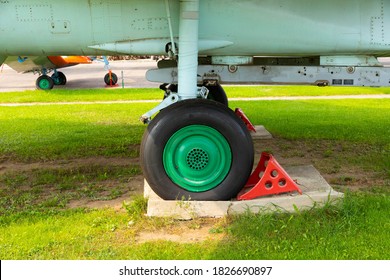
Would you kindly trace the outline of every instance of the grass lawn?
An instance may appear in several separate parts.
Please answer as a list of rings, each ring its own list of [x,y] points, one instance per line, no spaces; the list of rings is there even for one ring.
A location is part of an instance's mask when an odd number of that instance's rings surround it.
[[[0,107],[0,259],[299,259],[390,259],[390,113],[390,99],[351,100],[260,101],[231,101],[231,107],[241,107],[254,123],[264,125],[285,146],[279,148],[289,155],[304,159],[297,146],[309,146],[313,153],[321,149],[320,163],[329,160],[352,169],[376,174],[381,180],[373,181],[369,178],[361,184],[367,186],[362,190],[346,191],[345,199],[336,204],[297,213],[250,214],[228,216],[222,219],[195,219],[191,221],[179,221],[168,218],[148,218],[143,216],[146,201],[129,190],[134,178],[141,175],[138,163],[139,145],[145,126],[137,119],[146,111],[153,107],[153,103],[119,104],[20,106],[22,107]],[[114,91],[106,91],[99,94],[83,92],[59,92],[52,93],[30,92],[0,94],[1,102],[41,102],[109,100]],[[130,192],[132,202],[124,203],[122,209],[114,208],[89,209],[82,206],[70,207],[71,202],[90,200],[110,201]],[[244,97],[274,95],[276,87],[227,87],[226,91],[240,91]],[[304,95],[309,89],[317,92],[336,88],[284,87],[279,89],[283,95],[292,94]],[[160,92],[148,89],[129,90],[122,98],[135,99],[142,95],[149,99]],[[345,94],[359,94],[387,93],[387,89],[347,88]],[[160,239],[142,239],[150,235],[159,235]],[[100,165],[106,158],[110,165]],[[166,238],[179,235],[179,239]],[[334,91],[343,94],[339,87]]]
[[[197,242],[167,241],[163,239],[156,241],[139,242],[140,235],[165,231],[174,235],[184,231],[188,234],[196,234],[196,230],[207,225],[211,222],[199,219],[188,222],[178,221],[170,219],[140,217],[137,221],[132,212],[118,212],[111,209],[93,210],[71,210],[48,213],[35,213],[1,219],[0,252],[0,259],[138,259],[142,260],[157,259],[163,260],[176,259],[200,260],[285,259],[390,259],[389,221],[390,201],[389,191],[381,194],[355,193],[347,194],[343,202],[338,205],[312,210],[307,212],[288,214],[277,213],[273,214],[250,214],[228,217],[222,220],[215,220],[209,230],[209,237],[205,240]]]
[[[114,89],[110,90],[104,89],[88,89],[72,90],[54,89],[50,91],[44,91],[32,90],[21,92],[8,92],[0,93],[0,103],[19,103],[42,102],[75,102],[79,101],[88,102],[92,101],[137,100],[161,100],[163,96],[163,92],[159,89]],[[229,98],[235,98],[239,97],[246,98],[254,97],[283,96],[321,96],[344,95],[362,95],[385,94],[390,94],[390,88],[353,87],[325,87],[303,86],[224,86],[224,90]]]

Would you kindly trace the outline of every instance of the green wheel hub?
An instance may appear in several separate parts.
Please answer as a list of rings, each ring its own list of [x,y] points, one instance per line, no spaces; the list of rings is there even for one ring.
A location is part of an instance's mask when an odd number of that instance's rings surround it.
[[[39,82],[39,87],[42,89],[46,90],[50,88],[50,84],[49,80],[45,79],[41,79]]]
[[[165,171],[171,180],[176,184],[187,191],[196,192],[201,192],[213,189],[219,185],[225,178],[230,171],[232,156],[230,145],[224,136],[216,130],[210,127],[203,125],[190,125],[179,130],[170,137],[164,149],[163,156],[163,163]]]

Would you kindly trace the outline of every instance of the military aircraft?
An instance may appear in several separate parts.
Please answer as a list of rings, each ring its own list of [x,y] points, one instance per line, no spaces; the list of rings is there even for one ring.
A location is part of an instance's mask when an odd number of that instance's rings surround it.
[[[36,88],[43,90],[50,90],[56,85],[66,85],[67,79],[64,73],[56,70],[61,68],[74,66],[80,64],[90,64],[95,58],[84,56],[27,56],[23,57],[19,56],[8,56],[4,63],[19,73],[27,73],[31,72],[40,74],[36,81]],[[115,73],[109,71],[104,77],[104,82],[108,85],[114,85],[117,83],[118,79]],[[107,68],[109,64],[106,58],[104,59]],[[55,72],[51,76],[47,76],[51,71]]]
[[[227,200],[236,196],[247,180],[252,170],[254,152],[251,137],[243,121],[227,105],[227,97],[221,85],[226,83],[259,84],[302,84],[346,86],[390,86],[390,71],[378,62],[377,57],[390,55],[390,1],[386,0],[215,0],[37,0],[0,0],[0,64],[9,56],[126,54],[130,55],[166,55],[170,58],[160,61],[157,69],[150,70],[147,74],[148,80],[161,82],[165,95],[161,103],[141,117],[142,121],[148,124],[141,143],[141,165],[146,179],[154,191],[164,199]]]

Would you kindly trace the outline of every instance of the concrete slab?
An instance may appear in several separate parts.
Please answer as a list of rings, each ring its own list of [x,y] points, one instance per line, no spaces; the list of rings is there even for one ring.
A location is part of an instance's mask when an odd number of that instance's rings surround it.
[[[284,194],[265,197],[247,201],[239,201],[235,200],[227,201],[167,201],[160,198],[151,190],[147,182],[145,180],[145,196],[149,198],[147,216],[168,217],[173,217],[179,219],[190,219],[198,217],[222,217],[231,214],[243,213],[247,211],[254,213],[274,211],[282,211],[293,212],[297,209],[302,210],[309,209],[315,206],[320,206],[326,203],[331,203],[343,197],[343,193],[335,192],[314,167],[310,166],[293,166],[283,167],[286,171],[293,179],[297,181],[303,193],[302,195],[296,194]]]
[[[260,125],[256,125],[255,128],[256,132],[250,132],[252,137],[252,139],[256,140],[261,139],[271,139],[273,138],[271,134],[266,130],[264,126]]]

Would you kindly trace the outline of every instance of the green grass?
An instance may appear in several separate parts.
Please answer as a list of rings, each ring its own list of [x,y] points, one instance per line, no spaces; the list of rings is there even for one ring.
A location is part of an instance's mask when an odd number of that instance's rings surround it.
[[[205,226],[204,220],[196,219],[190,222],[181,222],[171,219],[149,218],[144,216],[145,204],[142,199],[134,198],[134,204],[124,204],[125,212],[112,209],[89,210],[81,208],[69,209],[65,206],[72,199],[112,199],[124,193],[128,179],[140,173],[138,165],[110,167],[93,165],[70,169],[47,167],[24,171],[4,172],[0,174],[0,259],[386,259],[390,259],[390,193],[388,188],[390,175],[390,100],[369,100],[243,101],[231,101],[231,107],[241,107],[255,124],[264,124],[278,139],[302,139],[315,148],[315,143],[327,143],[328,147],[321,147],[324,159],[335,159],[341,164],[361,165],[381,172],[385,182],[379,186],[371,185],[368,191],[347,193],[344,199],[338,204],[292,213],[254,214],[248,213],[215,221],[210,233],[218,238],[192,243],[183,243],[163,241],[136,242],[146,232],[153,233],[159,230],[170,232],[182,230],[189,231]],[[145,126],[138,121],[140,115],[154,106],[153,102],[132,104],[59,105],[8,107],[0,107],[0,162],[23,162],[44,163],[51,160],[63,160],[93,157],[137,158],[139,154],[139,145]],[[110,100],[117,100],[119,90],[97,92],[91,91],[35,92],[0,94],[1,102],[40,102]],[[293,95],[324,94],[332,88],[334,94],[359,94],[388,93],[386,89],[358,88],[271,87],[227,87],[226,91],[234,96],[282,94]],[[132,99],[145,94],[145,99],[152,99],[153,90],[129,90],[119,98]],[[346,159],[337,159],[337,149],[348,150],[353,156]]]
[[[140,123],[139,118],[143,113],[154,106],[148,102],[147,104],[125,105],[62,105],[23,107],[5,107],[0,110],[0,136],[0,156],[24,161],[35,160],[47,160],[65,158],[102,155],[103,156],[115,156],[138,157],[138,148],[145,126]]]
[[[286,101],[231,102],[231,106],[245,108],[245,113],[254,124],[263,124],[272,135],[286,139],[315,141],[316,140],[331,140],[336,146],[340,145],[346,149],[355,148],[355,159],[348,159],[349,163],[361,160],[357,164],[366,168],[379,170],[390,178],[390,99],[379,100],[373,99],[357,100],[350,100],[326,100]],[[328,157],[335,151],[331,146],[324,156]],[[339,162],[345,162],[343,158]]]
[[[290,139],[326,139],[354,141],[368,143],[390,144],[390,120],[389,116],[390,108],[390,99],[381,100],[371,99],[358,100],[352,99],[350,100],[317,100],[295,101],[261,101],[231,102],[231,107],[241,107],[254,124],[263,124],[274,134]]]
[[[82,200],[95,201],[109,200],[117,198],[134,189],[129,183],[129,178],[142,174],[139,165],[130,164],[122,166],[102,166],[95,164],[91,164],[82,166],[67,168],[66,167],[58,168],[39,168],[23,171],[14,171],[0,174],[0,215],[8,216],[14,214],[19,215],[23,213],[38,212],[44,213],[52,210],[65,209],[70,201]]]
[[[329,206],[312,211],[290,214],[256,215],[239,216],[233,222],[230,228],[232,237],[238,242],[223,250],[228,251],[234,251],[235,259],[349,259],[390,259],[390,236],[389,232],[390,224],[388,217],[390,202],[389,191],[378,195],[363,193],[347,193],[343,201],[337,206]],[[214,255],[214,257],[222,257],[222,249],[219,254]],[[250,250],[244,250],[250,246]]]
[[[384,94],[390,94],[390,88],[381,88],[359,87],[326,87],[304,86],[254,86],[250,87],[242,86],[224,86],[225,91],[229,98],[234,97],[247,97],[245,98],[254,97],[268,97],[303,96],[324,96],[347,95],[361,95]]]
[[[163,96],[163,92],[159,89],[114,89],[110,90],[104,89],[85,89],[71,90],[55,89],[50,91],[40,91],[8,92],[0,93],[0,103],[20,103],[43,102],[74,102],[85,101],[83,102],[100,101],[129,100],[161,100]],[[351,87],[325,87],[303,86],[224,86],[225,91],[229,98],[242,97],[246,98],[251,97],[286,96],[319,96],[342,95],[357,95],[386,94],[390,94],[390,88]]]
[[[390,208],[390,200],[389,191],[383,194],[349,193],[339,205],[328,205],[322,208],[288,214],[284,213],[264,214],[247,214],[231,217],[222,224],[218,224],[209,231],[222,237],[195,243],[180,243],[164,241],[157,241],[141,243],[136,242],[138,236],[144,232],[153,232],[162,228],[177,226],[184,222],[165,219],[149,218],[144,217],[134,223],[131,215],[109,209],[89,211],[77,210],[40,215],[35,214],[25,215],[13,221],[9,217],[0,219],[1,230],[0,235],[0,259],[144,259],[192,259],[213,260],[272,259],[390,259],[390,226],[388,215]],[[186,225],[186,231],[191,231],[196,222],[200,228],[202,221],[193,221]]]
[[[139,121],[139,117],[155,105],[152,103],[130,104],[66,105],[3,107],[0,112],[0,157],[11,158],[24,161],[35,160],[47,160],[65,158],[101,155],[134,157],[138,156],[138,148],[145,126]],[[274,101],[239,101],[231,102],[231,107],[241,107],[254,124],[264,124],[273,135],[289,139],[323,139],[370,143],[381,147],[385,150],[389,149],[390,137],[390,120],[389,116],[390,100],[367,99],[369,100],[338,100]]]

